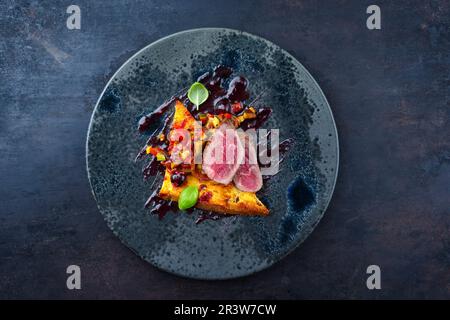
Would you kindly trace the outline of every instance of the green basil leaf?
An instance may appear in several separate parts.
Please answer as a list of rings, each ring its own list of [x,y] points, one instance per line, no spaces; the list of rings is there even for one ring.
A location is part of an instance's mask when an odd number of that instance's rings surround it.
[[[197,203],[199,194],[198,189],[196,186],[189,186],[185,188],[184,188],[180,194],[178,201],[178,205],[179,209],[184,210],[193,207]]]
[[[208,91],[204,85],[198,82],[194,82],[188,91],[188,97],[191,102],[198,108],[202,103],[206,101],[209,95]]]

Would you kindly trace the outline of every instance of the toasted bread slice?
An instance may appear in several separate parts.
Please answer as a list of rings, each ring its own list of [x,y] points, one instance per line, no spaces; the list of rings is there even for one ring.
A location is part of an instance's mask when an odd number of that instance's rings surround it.
[[[182,190],[188,186],[196,186],[199,190],[199,199],[195,207],[205,210],[228,214],[241,215],[268,215],[269,211],[265,205],[258,199],[255,193],[241,191],[232,184],[226,185],[220,184],[206,178],[200,178],[192,174],[188,175],[182,186],[178,187],[172,184],[170,177],[170,170],[166,169],[163,183],[159,193],[160,197],[167,200],[177,201]],[[175,111],[173,119],[172,128],[181,128],[189,130],[193,129],[195,119],[183,104],[178,100],[175,105]]]
[[[195,207],[205,210],[236,215],[268,215],[269,211],[265,205],[258,199],[255,193],[241,191],[231,184],[227,185],[223,185],[210,180],[201,180],[193,175],[188,175],[183,185],[178,188],[171,183],[169,170],[166,170],[163,183],[159,195],[162,199],[177,201],[182,190],[188,186],[196,186],[199,190],[199,199]]]

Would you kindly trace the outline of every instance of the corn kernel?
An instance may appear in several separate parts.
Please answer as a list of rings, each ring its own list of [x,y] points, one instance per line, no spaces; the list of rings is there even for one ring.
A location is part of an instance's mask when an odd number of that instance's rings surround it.
[[[156,156],[157,161],[165,161],[166,159],[164,155],[165,154],[163,154],[160,152],[158,152]]]

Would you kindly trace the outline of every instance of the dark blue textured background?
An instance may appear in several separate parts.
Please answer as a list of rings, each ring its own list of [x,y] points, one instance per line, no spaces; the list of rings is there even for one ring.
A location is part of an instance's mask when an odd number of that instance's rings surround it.
[[[82,9],[82,30],[67,30],[66,23],[68,1],[7,1],[0,2],[0,298],[450,298],[450,5],[448,1],[375,1],[382,9],[382,31],[368,31],[365,26],[367,1],[91,1],[75,1]],[[341,157],[340,174],[331,206],[317,228],[301,247],[274,267],[250,277],[221,282],[187,280],[159,271],[137,257],[114,237],[99,213],[90,191],[85,169],[85,139],[90,116],[97,98],[112,73],[136,51],[161,37],[181,30],[204,26],[218,26],[244,30],[269,39],[294,55],[316,78],[330,101],[340,134]],[[382,268],[382,291],[368,291],[365,285],[366,266],[377,263]],[[71,264],[79,264],[82,270],[82,291],[67,291],[65,268]]]

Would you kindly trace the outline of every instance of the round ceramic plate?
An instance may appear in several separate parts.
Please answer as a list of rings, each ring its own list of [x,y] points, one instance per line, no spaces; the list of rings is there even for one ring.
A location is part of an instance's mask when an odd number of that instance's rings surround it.
[[[338,139],[332,112],[319,86],[305,68],[287,52],[265,39],[243,32],[220,28],[208,28],[184,31],[161,39],[149,45],[134,55],[116,72],[103,91],[93,112],[87,139],[87,170],[93,192],[99,208],[108,225],[121,241],[138,255],[158,268],[186,277],[202,279],[224,279],[248,275],[268,267],[296,248],[312,231],[324,214],[334,189],[338,166]],[[219,63],[233,68],[235,75],[243,75],[249,79],[251,99],[264,92],[255,106],[270,106],[274,111],[264,127],[280,129],[280,139],[293,138],[295,143],[280,167],[280,172],[265,183],[258,196],[271,211],[268,217],[249,217],[241,216],[214,221],[210,219],[195,225],[198,213],[169,213],[162,221],[143,206],[153,190],[151,181],[143,181],[142,174],[143,163],[135,163],[134,158],[148,137],[137,133],[137,123],[141,116],[150,112],[171,96],[192,84],[199,75],[211,70]]]

